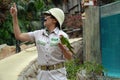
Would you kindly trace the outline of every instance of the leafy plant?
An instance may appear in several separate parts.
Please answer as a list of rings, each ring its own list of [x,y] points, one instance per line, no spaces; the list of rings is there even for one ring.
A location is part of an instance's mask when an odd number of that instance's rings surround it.
[[[102,76],[103,74],[104,69],[105,71],[104,67],[100,64],[93,62],[86,62],[88,61],[84,62],[84,63],[80,65],[80,67],[79,71],[82,70],[86,70],[87,75],[88,74],[92,74],[90,73],[97,75]]]
[[[51,6],[49,5],[46,6],[45,2],[43,1],[45,0],[0,0],[0,44],[8,43],[6,44],[10,45],[14,45],[16,42],[13,32],[13,29],[12,20],[11,16],[9,12],[10,6],[11,6],[13,2],[15,2],[18,10],[18,14],[19,24],[22,32],[32,31],[36,29],[34,25],[33,26],[31,22],[34,21],[40,21],[40,19],[39,15],[41,15],[41,12],[44,10],[45,10]],[[39,12],[40,14],[38,14]]]
[[[78,60],[76,59],[72,59],[74,60],[67,61],[65,65],[66,65],[67,75],[68,80],[76,80],[76,74],[80,67],[80,64],[76,64],[78,63]]]
[[[88,77],[92,80],[96,78],[98,76],[103,76],[103,72],[106,71],[102,65],[95,62],[89,62],[87,61],[82,64],[79,64],[79,60],[77,59],[72,59],[74,60],[67,61],[65,64],[66,67],[68,80],[77,80],[77,73],[78,73],[83,70],[87,71],[86,72],[85,76],[86,75],[88,75]]]
[[[80,13],[76,14],[67,14],[65,19],[64,24],[63,26],[69,29],[70,28],[74,29],[77,28],[82,28],[82,18]]]

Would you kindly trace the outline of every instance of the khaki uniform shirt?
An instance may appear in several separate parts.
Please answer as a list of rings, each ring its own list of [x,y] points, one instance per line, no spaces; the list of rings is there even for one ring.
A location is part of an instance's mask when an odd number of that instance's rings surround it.
[[[41,65],[51,65],[56,64],[61,62],[65,62],[65,59],[61,49],[59,48],[58,43],[60,43],[60,35],[62,35],[67,38],[68,38],[68,35],[64,32],[61,30],[58,29],[60,28],[55,28],[53,32],[49,34],[48,33],[46,29],[39,30],[33,31],[35,32],[30,32],[28,33],[31,38],[31,40],[35,41],[36,43],[37,48],[38,52],[38,64]],[[67,80],[66,75],[66,69],[64,68],[59,68],[61,69],[47,71],[43,70],[40,70],[40,71],[38,75],[38,80]]]

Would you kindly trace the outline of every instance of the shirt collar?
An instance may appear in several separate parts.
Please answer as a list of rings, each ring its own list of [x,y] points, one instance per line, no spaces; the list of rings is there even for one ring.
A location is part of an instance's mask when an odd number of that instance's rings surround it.
[[[48,32],[47,28],[43,31],[43,35],[48,36],[49,36],[50,33]],[[53,31],[52,33],[58,34],[59,30],[59,28],[57,26]]]
[[[58,34],[59,30],[59,28],[57,27],[52,31],[56,34]]]

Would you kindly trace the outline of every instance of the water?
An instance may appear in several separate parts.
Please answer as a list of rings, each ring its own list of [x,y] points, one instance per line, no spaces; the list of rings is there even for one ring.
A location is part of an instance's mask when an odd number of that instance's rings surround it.
[[[117,15],[108,16],[101,18],[101,42],[102,58],[102,62],[103,66],[107,69],[107,72],[104,73],[108,76],[120,78],[120,14],[115,14]]]

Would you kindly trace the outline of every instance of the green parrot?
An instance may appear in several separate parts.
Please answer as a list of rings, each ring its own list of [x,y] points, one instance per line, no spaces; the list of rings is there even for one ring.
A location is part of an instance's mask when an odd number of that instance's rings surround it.
[[[60,39],[62,44],[67,46],[68,49],[74,54],[75,54],[72,49],[74,49],[71,45],[68,39],[66,38],[62,35],[60,35]]]

